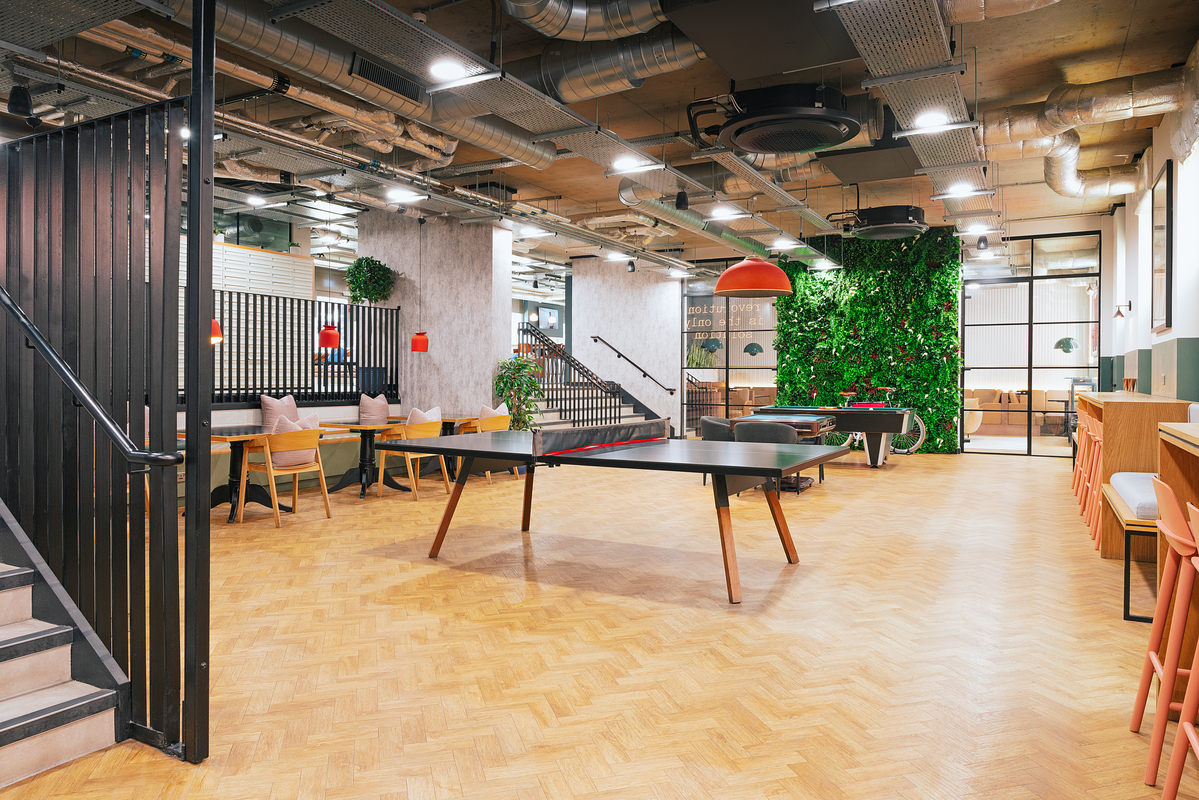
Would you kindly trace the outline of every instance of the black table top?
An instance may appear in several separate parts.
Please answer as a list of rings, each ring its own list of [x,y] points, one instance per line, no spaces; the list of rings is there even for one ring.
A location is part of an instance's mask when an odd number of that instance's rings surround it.
[[[851,407],[804,407],[770,406],[755,409],[754,414],[792,414],[819,415],[823,416],[844,414],[861,414],[865,415],[880,414],[899,414],[910,413],[911,409],[905,408]]]
[[[537,461],[549,464],[576,465],[683,472],[781,477],[835,459],[848,452],[846,447],[710,441],[687,439],[674,439],[612,446],[566,453],[545,455],[535,459],[532,454],[532,434],[524,431],[495,431],[454,436],[384,443],[376,446],[382,449],[511,461],[528,464]]]

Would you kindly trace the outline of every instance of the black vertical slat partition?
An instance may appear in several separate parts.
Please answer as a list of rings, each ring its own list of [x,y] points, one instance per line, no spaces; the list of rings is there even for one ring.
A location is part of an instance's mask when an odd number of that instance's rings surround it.
[[[185,101],[170,101],[0,145],[0,283],[118,428],[127,432],[135,447],[175,452],[179,365],[180,235],[182,224]],[[208,656],[190,649],[186,666],[181,658],[179,521],[175,467],[132,466],[102,428],[34,349],[8,314],[0,310],[0,377],[9,389],[0,394],[0,494],[132,686],[132,700],[118,708],[118,738],[134,737],[163,748],[178,749],[184,716],[180,685],[185,667]],[[221,304],[228,330],[236,329],[235,315]],[[203,584],[188,588],[207,597],[207,572]],[[207,490],[208,475],[189,475]]]

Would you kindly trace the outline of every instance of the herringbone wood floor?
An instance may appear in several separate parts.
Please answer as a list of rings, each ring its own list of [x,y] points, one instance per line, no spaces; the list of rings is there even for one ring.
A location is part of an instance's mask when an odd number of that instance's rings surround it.
[[[185,765],[141,744],[124,743],[0,792],[0,798],[381,798],[401,800],[465,797],[497,800],[684,798],[1142,798],[1160,793],[1141,783],[1150,718],[1139,735],[1127,728],[1148,626],[1120,621],[1121,565],[1098,559],[1072,501],[1069,461],[980,455],[895,457],[885,470],[866,470],[859,454],[828,469],[826,484],[783,499],[802,563],[787,565],[762,495],[748,492],[731,504],[745,602],[727,605],[711,493],[693,476],[572,468],[539,470],[532,532],[519,533],[521,482],[500,475],[492,487],[472,478],[439,561],[425,557],[446,497],[433,483],[419,504],[389,491],[382,500],[335,494],[333,520],[325,520],[318,495],[304,493],[300,511],[276,531],[267,510],[252,506],[245,525],[226,526],[222,509],[213,515],[213,662],[212,757],[200,766]],[[1199,775],[1191,765],[1182,796],[1199,799]]]

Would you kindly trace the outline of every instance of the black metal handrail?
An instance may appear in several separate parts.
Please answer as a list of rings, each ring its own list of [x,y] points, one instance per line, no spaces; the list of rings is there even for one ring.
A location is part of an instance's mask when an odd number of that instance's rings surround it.
[[[79,402],[91,415],[108,436],[127,462],[151,466],[169,466],[181,464],[185,454],[178,452],[155,452],[138,448],[129,437],[104,409],[24,312],[13,300],[4,287],[0,286],[0,305],[13,317],[34,349],[42,355]]]
[[[584,380],[605,391],[611,391],[612,382],[603,379],[567,352],[563,346],[538,330],[535,326],[528,323],[521,323],[519,327],[521,333],[531,340],[533,344],[545,349],[547,353],[552,352],[554,358],[560,359],[567,364]]]
[[[593,341],[601,343],[616,353],[618,360],[622,359],[626,361],[637,370],[641,372],[642,376],[652,381],[665,390],[672,396],[677,389],[666,386],[655,378],[649,375],[645,369],[634,362],[610,343],[598,335],[593,335],[590,337]]]
[[[537,377],[544,390],[547,407],[554,410],[577,426],[610,424],[620,422],[622,411],[622,392],[619,384],[602,379],[567,352],[564,347],[528,323],[520,323],[519,353],[532,359],[537,367]]]

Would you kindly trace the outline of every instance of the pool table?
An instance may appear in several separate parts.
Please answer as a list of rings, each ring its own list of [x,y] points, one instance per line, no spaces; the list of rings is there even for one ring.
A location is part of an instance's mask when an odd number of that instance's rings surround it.
[[[771,415],[810,415],[831,416],[835,418],[836,430],[846,432],[858,432],[863,433],[869,465],[875,469],[885,463],[890,452],[892,435],[906,433],[911,429],[913,413],[908,408],[851,407],[816,407],[770,406],[755,409],[754,417],[765,418]]]

